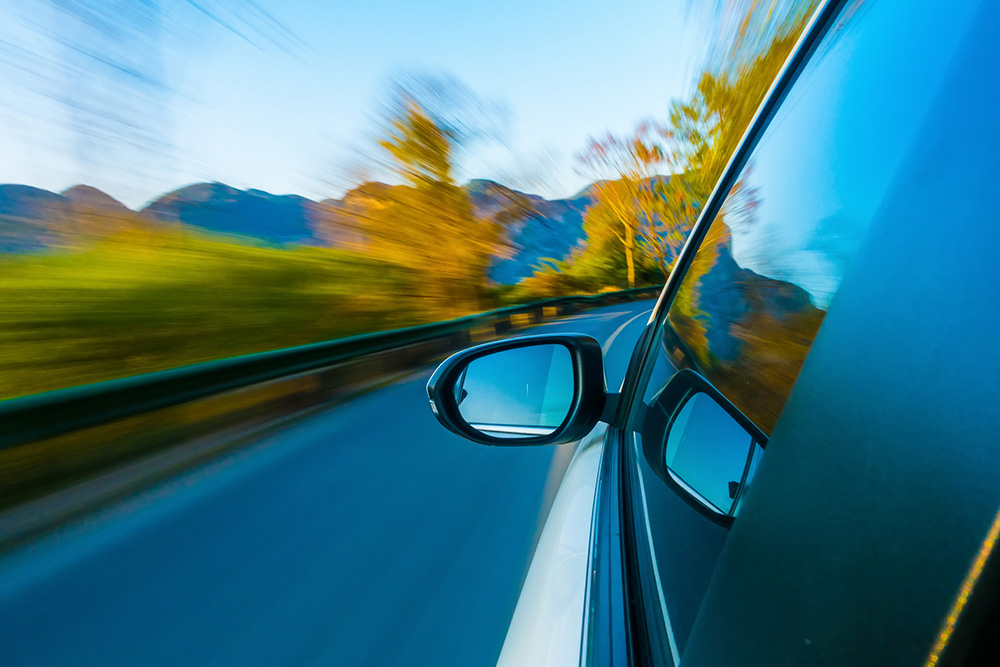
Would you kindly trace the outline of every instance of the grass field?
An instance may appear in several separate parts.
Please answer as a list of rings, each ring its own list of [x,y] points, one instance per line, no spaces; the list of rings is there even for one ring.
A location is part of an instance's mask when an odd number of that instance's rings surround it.
[[[30,255],[0,255],[0,399],[153,371],[196,362],[415,324],[435,318],[419,308],[419,297],[405,271],[351,251],[316,248],[263,248],[171,229],[126,233],[85,248]]]

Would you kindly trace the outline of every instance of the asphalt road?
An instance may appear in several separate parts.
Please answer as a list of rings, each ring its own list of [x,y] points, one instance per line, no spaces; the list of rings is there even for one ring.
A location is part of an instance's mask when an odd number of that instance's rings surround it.
[[[471,444],[443,430],[430,414],[424,391],[428,370],[295,422],[213,462],[179,475],[0,557],[0,665],[404,665],[493,665],[500,651],[537,534],[572,447],[494,448]],[[616,390],[653,302],[644,301],[601,309],[531,330],[589,333],[605,344],[607,383]]]

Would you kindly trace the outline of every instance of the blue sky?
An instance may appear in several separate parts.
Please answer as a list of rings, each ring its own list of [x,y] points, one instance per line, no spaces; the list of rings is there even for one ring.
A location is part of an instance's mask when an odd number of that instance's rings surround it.
[[[406,69],[451,74],[480,95],[505,105],[510,118],[505,145],[482,146],[462,164],[462,176],[494,178],[550,196],[566,196],[589,180],[574,171],[573,158],[589,138],[608,130],[623,132],[645,117],[665,117],[670,100],[688,92],[700,58],[704,23],[684,0],[507,2],[490,5],[453,0],[412,2],[395,0],[262,2],[300,41],[286,40],[245,2],[222,0],[193,4],[180,0],[153,2],[147,15],[135,15],[126,0],[38,3],[0,0],[0,93],[6,101],[0,115],[0,182],[24,183],[58,191],[79,182],[95,185],[134,207],[183,184],[207,180],[319,198],[340,195],[349,182],[346,170],[368,151],[380,92],[393,75]],[[210,19],[198,6],[220,19]]]

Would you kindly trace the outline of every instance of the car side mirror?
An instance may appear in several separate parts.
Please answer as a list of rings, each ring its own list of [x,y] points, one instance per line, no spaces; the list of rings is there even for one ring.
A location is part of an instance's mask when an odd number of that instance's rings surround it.
[[[560,444],[582,439],[612,407],[618,395],[608,395],[605,388],[602,349],[593,337],[577,334],[553,334],[512,338],[480,345],[452,355],[438,367],[427,384],[430,406],[440,423],[450,430],[474,442],[500,446]]]
[[[692,370],[680,370],[666,385],[647,410],[642,431],[644,455],[656,474],[694,508],[720,525],[728,526],[732,524],[763,455],[768,438],[746,416],[703,377]]]

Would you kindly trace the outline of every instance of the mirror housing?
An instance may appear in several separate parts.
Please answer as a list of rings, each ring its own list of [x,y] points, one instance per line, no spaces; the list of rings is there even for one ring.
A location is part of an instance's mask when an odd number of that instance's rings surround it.
[[[451,431],[477,443],[500,446],[545,445],[572,442],[581,439],[616,406],[617,394],[609,395],[606,391],[602,350],[599,342],[590,336],[579,334],[545,334],[512,338],[484,344],[461,351],[448,358],[437,368],[428,382],[427,389],[431,409],[441,424]],[[498,436],[473,427],[463,416],[458,395],[465,397],[463,386],[471,364],[477,360],[496,355],[492,362],[504,361],[499,355],[538,346],[555,346],[566,349],[572,365],[572,376],[563,379],[572,389],[565,417],[547,433],[516,432],[512,435]],[[512,360],[517,358],[510,354]]]
[[[731,525],[767,444],[767,436],[700,374],[686,368],[676,373],[649,405],[644,416],[642,434],[662,434],[662,437],[643,437],[642,445],[645,458],[655,473],[676,493],[695,509],[719,525],[727,527]]]

